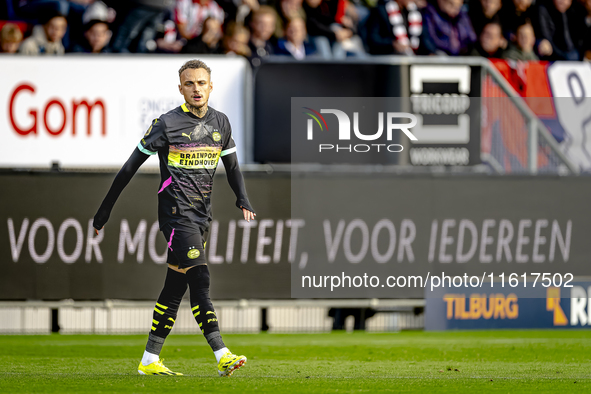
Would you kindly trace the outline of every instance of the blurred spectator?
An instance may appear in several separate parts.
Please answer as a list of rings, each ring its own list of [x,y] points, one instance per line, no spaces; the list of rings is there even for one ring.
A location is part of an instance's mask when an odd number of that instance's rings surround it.
[[[61,15],[49,15],[43,25],[37,25],[33,28],[33,32],[31,36],[22,42],[19,52],[26,55],[36,55],[40,54],[57,55],[61,55],[66,52],[62,43],[62,39],[66,33],[67,23],[66,18]]]
[[[420,44],[420,39],[422,31],[422,16],[416,4],[413,0],[380,0],[377,7],[374,11],[370,20],[369,26],[369,41],[370,53],[375,54],[392,54],[413,55],[418,51]]]
[[[251,56],[251,52],[249,47],[250,31],[244,26],[231,21],[226,27],[225,34],[223,40],[223,53],[231,55],[239,55],[247,58]]]
[[[469,54],[477,38],[467,14],[462,8],[463,3],[462,0],[437,0],[436,5],[428,3],[423,13],[423,27],[424,25],[422,40],[427,54],[451,55],[455,56]]]
[[[85,26],[84,41],[80,44],[78,44],[74,47],[73,52],[86,53],[109,53],[111,50],[107,46],[111,38],[112,34],[107,23],[101,20],[90,20]]]
[[[303,0],[280,0],[277,4],[277,12],[281,19],[285,22],[289,21],[291,18],[300,17],[305,20],[306,14],[303,8]]]
[[[86,31],[89,21],[101,21],[110,24],[115,20],[116,15],[116,11],[112,8],[108,7],[104,2],[100,1],[95,1],[87,7],[82,16],[82,22]]]
[[[275,37],[283,37],[284,33],[284,28],[288,21],[293,18],[299,17],[306,21],[306,14],[303,8],[303,0],[279,0],[277,3],[277,13],[279,17],[275,32]]]
[[[175,19],[179,33],[185,39],[189,41],[198,37],[202,32],[204,23],[206,19],[211,18],[217,19],[221,25],[224,21],[224,12],[220,6],[213,0],[177,0],[175,8]]]
[[[366,43],[368,39],[368,29],[367,25],[371,12],[369,7],[361,0],[346,0],[345,14],[341,22],[344,26],[351,28],[359,37],[362,43]]]
[[[260,7],[258,0],[218,0],[218,3],[225,12],[226,14],[226,20],[235,21],[240,24],[244,24],[246,17],[256,10]]]
[[[501,22],[503,27],[503,32],[506,38],[510,41],[514,41],[517,29],[526,19],[530,20],[534,30],[537,29],[537,21],[538,15],[536,7],[532,5],[532,0],[505,0],[499,13]]]
[[[517,27],[516,37],[514,42],[510,46],[503,54],[503,58],[507,59],[523,61],[537,61],[539,59],[534,52],[535,38],[533,26],[529,20],[527,20]]]
[[[16,53],[23,39],[23,34],[16,24],[6,23],[0,31],[0,53]]]
[[[69,9],[67,14],[65,14],[68,24],[66,34],[62,41],[67,52],[71,51],[78,44],[84,42],[84,35],[86,31],[86,23],[92,19],[102,20],[102,17],[92,18],[85,17],[85,15],[89,9],[94,9],[98,12],[98,8],[104,7],[105,11],[105,21],[106,19],[106,13],[107,7],[101,1],[89,0],[69,0]]]
[[[363,43],[353,30],[350,18],[345,18],[346,0],[305,0],[304,7],[307,17],[307,29],[311,39],[322,57],[341,59],[346,57],[348,53],[353,54],[362,55],[365,53]]]
[[[182,52],[185,53],[214,54],[222,53],[221,43],[222,35],[222,26],[219,20],[209,16],[204,22],[202,32],[200,36],[190,41],[183,47]]]
[[[500,12],[502,5],[501,0],[470,0],[469,5],[468,12],[472,25],[477,36],[479,36],[482,30],[486,24],[500,18]]]
[[[250,21],[251,33],[249,45],[251,53],[251,62],[253,66],[259,66],[263,57],[274,54],[274,46],[272,40],[275,31],[277,20],[277,15],[274,9],[269,6],[261,6],[258,10],[253,13],[251,23]]]
[[[540,5],[539,10],[540,36],[549,42],[552,48],[551,53],[543,53],[548,60],[579,60],[580,56],[579,52],[575,46],[579,39],[577,36],[577,19],[582,15],[576,15],[576,9],[571,8],[572,0],[552,0],[544,4]]]
[[[471,54],[473,56],[481,56],[487,58],[494,58],[499,59],[503,57],[503,53],[502,42],[503,44],[502,28],[499,21],[491,21],[484,26],[479,36],[479,38]]]
[[[108,45],[112,35],[109,25],[115,18],[115,11],[101,1],[97,1],[89,5],[82,16],[82,21],[84,24],[84,31],[83,36],[79,39],[77,44],[73,47],[72,52],[89,53],[106,53],[110,52]]]
[[[341,42],[352,37],[354,33],[350,30],[341,26],[336,23],[336,13],[343,14],[344,10],[344,6],[339,7],[339,4],[345,4],[340,0],[304,0],[303,7],[306,13],[307,29],[310,38],[323,58],[328,59],[332,58],[332,44]]]
[[[577,48],[579,48],[582,60],[591,61],[591,0],[581,0],[572,5],[576,8],[576,14],[581,16],[577,20],[577,28],[576,28],[578,40],[576,44]]]
[[[277,46],[275,54],[291,56],[297,60],[302,60],[315,53],[315,48],[307,42],[307,34],[304,20],[300,17],[294,17],[288,21],[285,30],[285,38],[278,40]]]
[[[177,29],[176,24],[174,21],[173,10],[169,10],[163,13],[162,22],[158,27],[156,38],[157,49],[156,52],[161,53],[180,53],[187,41],[181,37]]]
[[[128,4],[129,8],[119,15],[120,23],[114,36],[112,47],[112,52],[139,52],[141,53],[150,52],[156,49],[156,29],[162,18],[165,11],[174,4],[173,0],[129,0]]]
[[[75,45],[77,40],[83,36],[84,29],[83,28],[82,16],[88,6],[94,2],[93,0],[20,0],[16,12],[18,17],[30,23],[42,23],[47,19],[47,15],[54,15],[58,14],[64,16],[67,22],[67,29],[61,40],[65,50],[69,50]]]
[[[535,32],[539,30],[539,23],[538,19],[539,15],[537,8],[532,4],[532,0],[506,0],[500,14],[504,34],[507,40],[515,43],[517,28],[521,26],[525,21],[529,20]],[[541,56],[551,55],[552,51],[552,46],[548,40],[542,39],[538,36],[534,47]]]

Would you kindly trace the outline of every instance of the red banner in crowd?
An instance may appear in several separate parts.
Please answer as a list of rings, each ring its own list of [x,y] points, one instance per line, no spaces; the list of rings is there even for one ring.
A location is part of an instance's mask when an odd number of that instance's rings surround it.
[[[492,63],[546,126],[569,159],[583,171],[591,171],[591,142],[585,137],[591,130],[591,64],[582,62],[518,62],[509,60],[493,59]],[[496,98],[508,97],[490,77],[483,84],[483,105],[486,113],[483,118],[482,152],[489,155],[507,172],[516,172],[527,167],[528,131],[526,121],[519,111],[507,101]],[[549,148],[541,144],[538,150],[538,168],[542,171],[554,171],[560,162]]]

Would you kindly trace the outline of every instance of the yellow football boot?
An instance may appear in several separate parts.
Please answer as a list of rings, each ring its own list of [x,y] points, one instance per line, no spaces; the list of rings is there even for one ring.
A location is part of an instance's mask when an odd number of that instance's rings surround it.
[[[226,352],[221,358],[218,364],[218,372],[219,376],[228,377],[226,376],[231,376],[234,371],[241,367],[246,363],[247,359],[244,355],[239,356],[235,355],[230,352]]]
[[[182,373],[174,372],[170,370],[163,364],[163,360],[159,358],[159,360],[150,364],[145,366],[140,362],[138,369],[138,373],[141,375],[153,375],[174,376],[182,376]]]

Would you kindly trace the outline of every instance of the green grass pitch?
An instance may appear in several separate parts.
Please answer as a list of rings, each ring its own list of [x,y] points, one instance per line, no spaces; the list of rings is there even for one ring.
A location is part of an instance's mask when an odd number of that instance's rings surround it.
[[[217,378],[214,358],[201,335],[170,335],[161,355],[170,369],[185,373],[183,377],[139,376],[136,369],[145,344],[146,336],[93,335],[0,336],[0,393],[212,393],[235,392],[285,393],[312,392],[316,393],[389,392],[552,392],[591,392],[591,331],[497,331],[432,333],[428,332],[408,332],[383,334],[351,333],[282,335],[278,334],[224,335],[225,342],[234,352],[248,356],[248,363],[229,378]]]

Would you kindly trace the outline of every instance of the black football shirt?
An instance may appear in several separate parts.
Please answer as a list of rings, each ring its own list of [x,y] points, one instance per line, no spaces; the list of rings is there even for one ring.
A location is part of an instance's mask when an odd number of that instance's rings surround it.
[[[211,220],[211,198],[214,176],[220,157],[236,153],[236,147],[232,137],[230,122],[226,115],[210,107],[204,117],[200,118],[191,113],[184,104],[154,120],[138,145],[138,149],[145,154],[151,155],[158,154],[160,165],[161,180],[158,193],[158,215],[160,228],[169,223],[177,223],[206,231]]]

